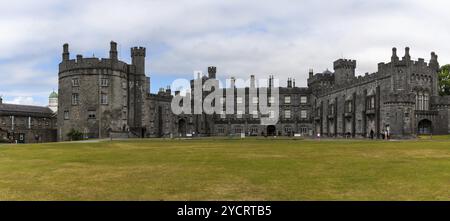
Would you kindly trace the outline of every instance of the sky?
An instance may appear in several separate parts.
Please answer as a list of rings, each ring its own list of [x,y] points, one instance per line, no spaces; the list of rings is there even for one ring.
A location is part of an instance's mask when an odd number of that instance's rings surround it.
[[[222,1],[200,0],[129,0],[125,1],[105,0],[42,0],[38,1],[14,0],[0,5],[0,94],[6,103],[48,105],[48,94],[58,89],[58,65],[61,61],[62,45],[69,42],[72,60],[78,54],[88,57],[108,57],[110,40],[118,42],[119,59],[130,63],[130,48],[136,46],[147,47],[146,73],[151,79],[151,91],[155,92],[160,88],[171,84],[173,80],[180,78],[192,79],[194,71],[200,70],[206,73],[208,66],[216,66],[218,78],[223,79],[233,77],[248,79],[252,73],[258,78],[266,78],[270,74],[280,79],[280,85],[284,86],[288,77],[294,78],[297,86],[305,86],[310,67],[317,73],[333,67],[333,61],[342,58],[357,59],[357,75],[376,72],[378,62],[389,62],[392,47],[398,47],[398,56],[403,56],[405,47],[410,46],[413,59],[422,58],[428,61],[433,50],[437,53],[441,64],[450,63],[450,19],[450,2],[442,0],[430,1],[403,0],[395,1],[376,0],[372,1],[346,0],[323,1],[317,0],[232,0]]]

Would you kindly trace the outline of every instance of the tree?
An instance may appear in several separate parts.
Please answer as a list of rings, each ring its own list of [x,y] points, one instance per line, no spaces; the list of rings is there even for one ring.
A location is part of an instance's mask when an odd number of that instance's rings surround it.
[[[74,141],[78,140],[82,140],[83,138],[83,133],[80,132],[74,129],[70,129],[72,130],[66,135],[70,138],[70,140]]]
[[[439,93],[441,96],[450,95],[450,64],[448,64],[441,67],[438,75],[439,81]]]

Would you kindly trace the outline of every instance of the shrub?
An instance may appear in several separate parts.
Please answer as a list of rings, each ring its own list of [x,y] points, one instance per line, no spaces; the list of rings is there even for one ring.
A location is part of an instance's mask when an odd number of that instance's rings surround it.
[[[83,133],[80,132],[74,129],[73,129],[66,135],[71,139],[69,140],[75,141],[79,140],[83,140]]]

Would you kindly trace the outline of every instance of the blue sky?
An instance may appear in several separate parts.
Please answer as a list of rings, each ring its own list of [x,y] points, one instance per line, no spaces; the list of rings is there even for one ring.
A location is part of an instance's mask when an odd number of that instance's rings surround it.
[[[229,77],[248,78],[252,73],[258,78],[266,78],[270,73],[281,79],[279,84],[284,85],[288,77],[295,77],[297,86],[305,86],[309,67],[318,72],[332,68],[332,61],[343,57],[357,60],[357,74],[376,71],[377,62],[389,61],[392,47],[397,47],[402,57],[404,47],[410,46],[412,58],[422,58],[429,60],[431,51],[436,51],[441,64],[450,63],[450,30],[450,15],[447,11],[450,5],[447,1],[382,1],[338,0],[334,1],[290,0],[264,1],[244,0],[212,1],[208,0],[186,1],[155,0],[151,1],[139,0],[118,1],[110,0],[93,0],[65,1],[51,0],[31,1],[17,0],[0,5],[0,93],[6,102],[23,104],[46,105],[48,95],[53,89],[57,90],[57,76],[63,43],[69,43],[72,59],[78,54],[85,56],[107,57],[111,39],[118,42],[120,59],[129,62],[129,47],[142,46],[147,47],[146,74],[151,77],[152,92],[168,85],[177,78],[191,78],[195,70],[206,72],[208,65],[217,66],[219,77],[223,79]]]

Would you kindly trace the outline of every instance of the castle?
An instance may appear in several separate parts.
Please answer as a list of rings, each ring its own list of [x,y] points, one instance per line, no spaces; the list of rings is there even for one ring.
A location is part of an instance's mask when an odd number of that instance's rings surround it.
[[[218,136],[242,135],[253,136],[304,136],[372,138],[380,138],[386,135],[395,138],[411,138],[421,134],[450,134],[450,96],[438,96],[438,73],[439,69],[438,56],[433,52],[428,63],[423,59],[411,60],[410,49],[406,47],[403,58],[398,57],[397,50],[393,49],[389,63],[378,63],[378,72],[361,76],[355,74],[356,60],[339,59],[333,63],[334,72],[327,70],[322,73],[309,72],[307,87],[297,87],[293,79],[289,78],[286,87],[278,87],[279,121],[273,125],[261,125],[261,114],[257,111],[250,112],[248,106],[259,102],[259,98],[249,97],[249,90],[256,87],[254,75],[250,77],[250,86],[242,89],[244,93],[243,97],[234,92],[234,101],[236,105],[245,104],[245,111],[232,114],[215,113],[211,114],[173,114],[171,107],[172,98],[181,92],[163,88],[156,94],[150,94],[150,78],[146,76],[145,63],[146,49],[142,47],[131,48],[131,64],[118,60],[117,43],[111,41],[110,46],[109,58],[84,58],[80,55],[70,60],[69,45],[64,43],[61,63],[59,65],[59,87],[57,97],[58,106],[56,116],[45,115],[52,123],[50,129],[54,130],[54,136],[47,136],[49,141],[56,139],[62,141],[70,139],[67,134],[73,129],[82,132],[85,138],[133,137],[137,138],[153,137]],[[4,107],[0,102],[1,131],[10,134],[14,128],[10,118],[15,113],[3,111]],[[195,93],[194,86],[195,82],[203,83],[208,80],[216,80],[216,67],[209,67],[207,75],[191,80],[191,94]],[[239,90],[234,85],[220,90]],[[272,75],[269,79],[269,88],[274,84]],[[24,128],[31,135],[34,128]],[[209,93],[201,92],[203,100]],[[56,93],[49,97],[54,99]],[[193,99],[189,105],[194,106]],[[40,111],[48,113],[47,109]]]

